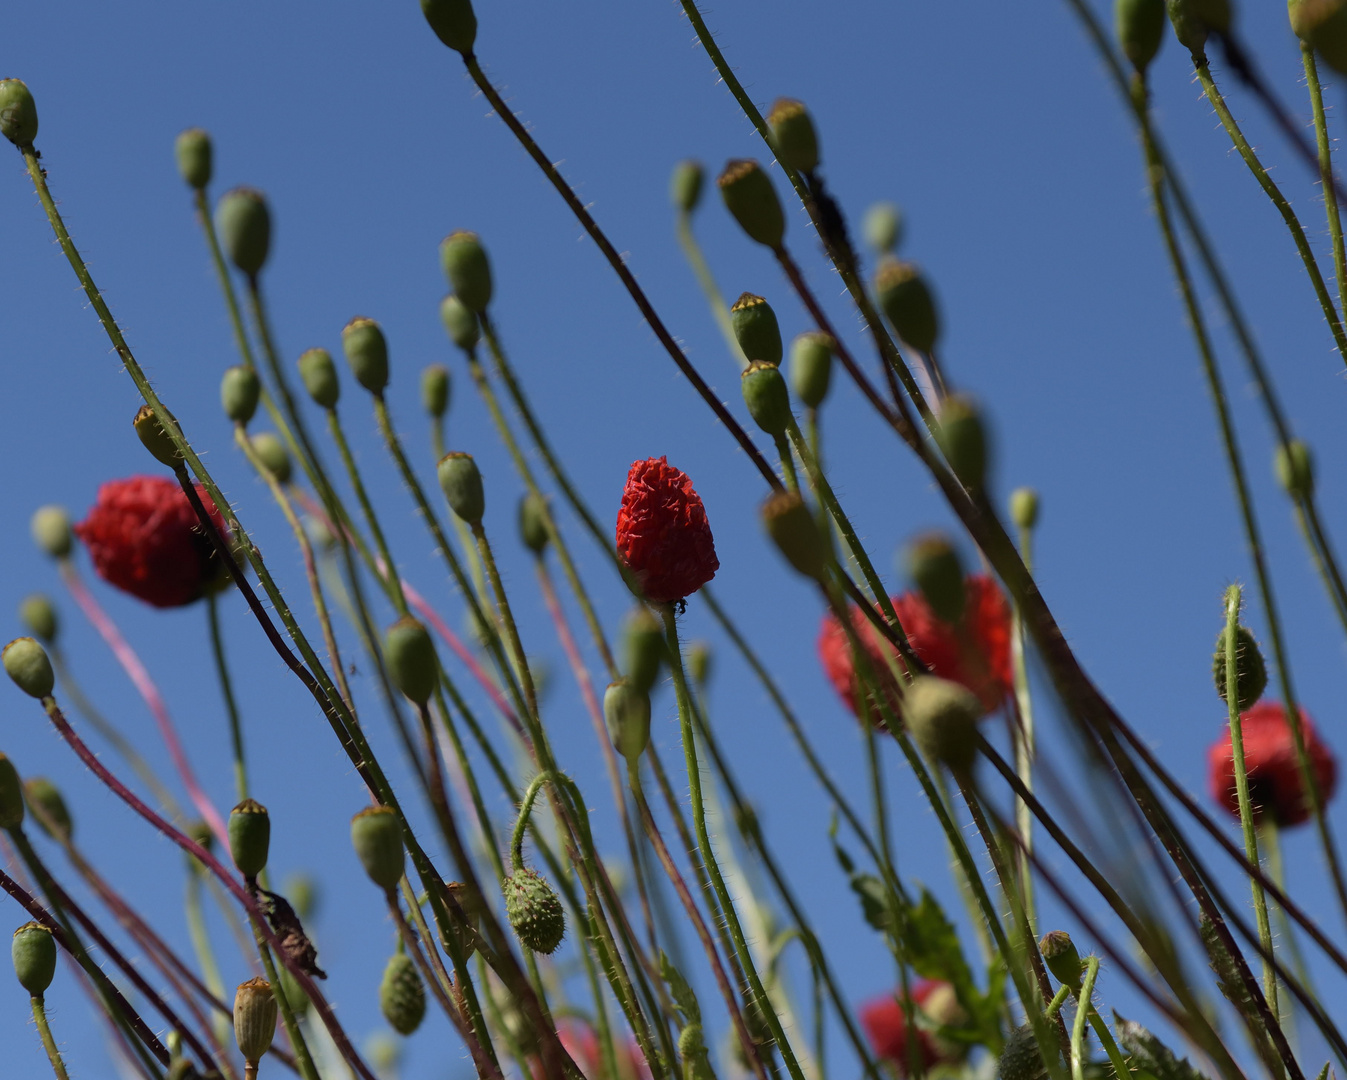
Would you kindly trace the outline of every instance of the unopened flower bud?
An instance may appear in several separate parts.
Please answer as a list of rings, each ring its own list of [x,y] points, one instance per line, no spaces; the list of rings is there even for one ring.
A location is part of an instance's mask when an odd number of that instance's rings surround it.
[[[1032,1025],[1025,1024],[1010,1030],[996,1065],[996,1080],[1044,1080],[1049,1074]]]
[[[438,665],[434,644],[425,626],[409,614],[400,618],[390,626],[385,635],[384,652],[390,676],[395,686],[416,705],[425,705],[431,697],[438,682]]]
[[[386,1020],[401,1035],[408,1036],[415,1032],[424,1018],[427,1005],[424,985],[413,960],[404,952],[398,951],[391,957],[384,971],[379,990],[380,1008]]]
[[[862,231],[867,244],[880,256],[893,254],[901,239],[903,227],[903,219],[901,211],[896,204],[889,202],[879,202],[871,206],[867,211],[863,220]]]
[[[797,492],[779,491],[768,497],[761,507],[761,517],[766,530],[778,549],[797,572],[818,581],[824,580],[827,564],[827,546],[813,515]]]
[[[982,488],[986,475],[988,451],[986,434],[980,412],[971,400],[961,395],[951,395],[945,402],[941,410],[935,438],[954,474],[968,488],[974,490]]]
[[[15,931],[12,942],[12,955],[15,971],[20,984],[33,997],[42,998],[54,978],[57,956],[57,948],[52,931],[40,923],[33,921],[23,925]]]
[[[278,1013],[278,1008],[271,985],[265,978],[257,977],[242,984],[237,988],[233,1011],[236,1044],[245,1061],[255,1065],[269,1049],[274,1038]]]
[[[692,160],[678,162],[673,171],[670,183],[670,197],[674,207],[689,215],[699,203],[703,188],[704,170],[699,162]]]
[[[1078,994],[1081,990],[1083,963],[1076,947],[1066,931],[1051,931],[1044,935],[1038,946],[1046,967],[1057,980]]]
[[[1294,499],[1307,499],[1312,496],[1314,489],[1315,472],[1313,457],[1309,448],[1302,440],[1292,440],[1288,443],[1278,447],[1274,457],[1275,470],[1279,483]]]
[[[780,162],[790,168],[806,174],[811,174],[818,168],[820,158],[817,135],[812,119],[803,103],[793,99],[781,98],[776,101],[765,118],[772,135],[772,144]]]
[[[796,337],[792,345],[790,361],[790,384],[794,393],[807,408],[818,409],[828,395],[833,358],[834,342],[830,335],[816,332],[807,332]]]
[[[215,216],[216,226],[226,253],[237,268],[246,275],[255,276],[264,266],[269,252],[271,228],[269,209],[263,194],[251,188],[241,187],[227,192],[218,202]]]
[[[649,743],[650,727],[650,701],[648,693],[625,678],[620,678],[608,686],[605,692],[603,706],[606,725],[614,747],[628,763],[629,767],[634,767]]]
[[[1036,491],[1028,487],[1022,487],[1014,490],[1011,494],[1009,501],[1009,507],[1011,519],[1018,529],[1031,530],[1036,526],[1039,512],[1039,499]]]
[[[261,464],[275,479],[281,485],[287,484],[292,474],[291,459],[286,448],[278,436],[270,432],[262,432],[250,438],[250,443]]]
[[[233,422],[246,425],[254,416],[260,397],[261,386],[259,378],[254,370],[246,366],[238,365],[227,369],[222,378],[220,391],[223,410],[227,418]]]
[[[423,369],[421,380],[421,397],[423,406],[429,415],[436,419],[442,418],[448,410],[451,388],[450,373],[443,364],[432,364]]]
[[[530,868],[519,868],[507,877],[502,884],[508,920],[522,944],[534,952],[552,954],[560,944],[565,934],[565,913],[560,899],[547,881]]]
[[[290,971],[285,966],[279,966],[277,971],[278,979],[284,997],[296,1018],[302,1018],[307,1015],[311,1007],[311,1002],[298,981]]]
[[[770,304],[762,297],[745,291],[731,308],[730,317],[735,337],[747,360],[779,364],[783,356],[783,346],[777,318]]]
[[[56,638],[59,625],[55,607],[49,597],[44,594],[31,594],[22,601],[19,610],[20,620],[36,639],[49,642]]]
[[[343,351],[354,376],[361,386],[373,394],[381,394],[389,382],[389,368],[387,343],[381,328],[375,320],[357,316],[345,326],[342,332]]]
[[[319,891],[318,885],[309,874],[297,871],[286,878],[283,886],[284,893],[301,919],[307,921],[314,915],[318,907]]]
[[[785,217],[779,200],[770,179],[755,160],[740,159],[730,161],[717,181],[723,199],[728,210],[748,236],[755,241],[775,250],[781,246],[785,229]]]
[[[236,805],[230,813],[227,828],[231,856],[235,865],[246,879],[254,878],[265,869],[269,852],[270,830],[269,814],[266,807],[249,797]]]
[[[456,346],[465,352],[471,353],[477,346],[480,336],[480,327],[476,313],[465,305],[457,295],[451,293],[441,302],[440,311],[442,321],[450,338]]]
[[[133,418],[133,425],[136,433],[143,445],[157,461],[176,470],[180,467],[183,459],[181,454],[150,405],[146,404],[140,407]]]
[[[492,297],[493,283],[489,260],[477,234],[470,231],[460,230],[450,234],[440,244],[440,254],[442,267],[452,289],[466,307],[479,315],[485,311]]]
[[[6,672],[19,688],[34,698],[43,699],[51,695],[54,685],[54,673],[46,650],[32,637],[19,637],[7,644],[0,655]]]
[[[340,398],[340,382],[333,358],[327,349],[316,347],[305,351],[298,359],[297,364],[304,385],[312,400],[324,409],[333,409]]]
[[[1165,19],[1165,0],[1115,0],[1115,28],[1120,47],[1137,72],[1144,74],[1157,53],[1163,40],[1163,30]]]
[[[946,765],[957,778],[966,779],[970,776],[976,757],[977,724],[983,713],[983,708],[977,697],[960,684],[933,676],[918,676],[905,688],[903,702],[904,721],[911,736],[928,760]]]
[[[963,618],[966,602],[963,567],[957,551],[946,536],[937,532],[918,537],[907,549],[905,559],[907,572],[937,618],[946,624],[957,625]]]
[[[1347,72],[1347,3],[1342,0],[1292,0],[1288,6],[1293,30],[1299,37],[1310,45],[1328,65],[1340,73]]]
[[[392,808],[380,805],[367,808],[352,818],[351,829],[352,843],[367,874],[373,882],[386,890],[394,889],[402,877],[405,857],[401,824]]]
[[[546,521],[547,511],[545,500],[541,496],[526,492],[519,502],[518,521],[520,536],[525,546],[536,555],[541,555],[550,539]]]
[[[23,782],[24,799],[43,832],[50,836],[69,838],[73,832],[73,821],[65,801],[58,788],[47,778],[38,776],[29,778]]]
[[[19,827],[24,820],[25,810],[22,781],[11,759],[0,753],[0,828],[7,831]]]
[[[687,663],[689,673],[694,683],[699,687],[703,687],[708,683],[712,670],[712,662],[713,656],[709,642],[699,640],[690,643],[688,650]]]
[[[643,603],[632,609],[624,623],[622,640],[623,668],[626,679],[636,688],[646,693],[650,692],[668,655],[661,621]]]
[[[444,44],[466,56],[471,55],[477,28],[477,21],[471,0],[420,0],[423,14],[432,30]]]
[[[1178,40],[1196,58],[1205,58],[1205,43],[1210,33],[1225,34],[1229,29],[1231,14],[1228,0],[1167,0],[1168,14]]]
[[[179,134],[175,142],[175,155],[178,168],[183,179],[191,188],[199,190],[203,189],[211,182],[213,167],[212,161],[213,157],[212,143],[209,134],[201,128],[189,128]]]
[[[901,340],[921,353],[930,353],[938,340],[940,327],[934,297],[915,263],[887,257],[881,261],[876,273],[874,287],[880,308]]]
[[[1256,639],[1248,628],[1240,625],[1236,629],[1236,665],[1237,707],[1239,712],[1245,712],[1259,700],[1267,686],[1268,676],[1265,663]],[[1213,656],[1213,678],[1217,692],[1222,701],[1227,701],[1228,677],[1226,634],[1224,629],[1218,637]]]
[[[741,391],[750,415],[761,429],[774,437],[783,435],[789,427],[792,417],[788,388],[776,364],[753,360],[741,375]]]
[[[0,79],[0,133],[20,148],[30,146],[36,137],[38,129],[38,118],[34,98],[24,82],[16,78]]]
[[[481,475],[472,456],[462,452],[450,452],[441,459],[437,468],[439,482],[448,503],[455,514],[470,525],[480,524],[486,506]]]
[[[73,545],[73,534],[69,515],[65,508],[54,505],[47,505],[40,508],[33,514],[30,525],[31,535],[36,545],[53,558],[63,558],[69,555]]]

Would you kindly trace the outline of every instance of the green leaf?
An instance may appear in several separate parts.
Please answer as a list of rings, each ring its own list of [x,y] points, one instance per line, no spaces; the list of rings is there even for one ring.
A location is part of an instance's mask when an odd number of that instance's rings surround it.
[[[1114,1015],[1115,1032],[1119,1045],[1129,1056],[1133,1067],[1150,1073],[1159,1080],[1208,1080],[1205,1076],[1191,1065],[1186,1058],[1180,1059],[1155,1036],[1140,1024],[1124,1019],[1115,1010]]]
[[[659,955],[659,966],[661,978],[667,983],[684,1025],[701,1024],[700,1008],[694,993],[682,975],[674,966],[662,949]]]

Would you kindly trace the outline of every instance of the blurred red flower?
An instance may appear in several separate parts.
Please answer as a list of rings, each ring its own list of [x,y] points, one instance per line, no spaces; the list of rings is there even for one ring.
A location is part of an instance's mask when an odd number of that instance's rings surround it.
[[[556,1028],[559,1041],[585,1076],[593,1080],[650,1080],[650,1073],[639,1047],[629,1035],[624,1037],[614,1031],[614,1047],[618,1076],[610,1078],[604,1066],[602,1051],[596,1034],[588,1024],[565,1019]],[[541,1061],[534,1059],[531,1070],[536,1080],[541,1080],[543,1074]]]
[[[1256,814],[1269,814],[1276,825],[1286,827],[1303,823],[1310,816],[1311,800],[1303,785],[1292,732],[1284,706],[1275,702],[1260,702],[1241,715],[1241,730],[1251,802]],[[1235,817],[1239,817],[1231,738],[1228,725],[1225,734],[1209,750],[1209,776],[1212,795]],[[1330,748],[1320,740],[1307,714],[1302,707],[1299,711],[1302,736],[1322,800],[1326,803],[1334,792],[1336,781],[1336,763]]]
[[[892,994],[871,1000],[860,1007],[859,1018],[876,1057],[892,1064],[900,1075],[906,1075],[909,1068],[907,1026],[900,995]],[[937,1025],[956,1025],[964,1021],[964,1013],[958,1004],[950,983],[937,980],[919,980],[911,986],[911,998],[916,1011],[923,1014]],[[919,1030],[917,1034],[921,1066],[924,1073],[937,1064],[958,1062],[963,1055],[960,1045],[941,1039],[929,1031]]]
[[[650,601],[667,604],[690,595],[713,578],[719,566],[704,506],[689,477],[662,458],[633,462],[627,478],[616,526],[616,548]]]

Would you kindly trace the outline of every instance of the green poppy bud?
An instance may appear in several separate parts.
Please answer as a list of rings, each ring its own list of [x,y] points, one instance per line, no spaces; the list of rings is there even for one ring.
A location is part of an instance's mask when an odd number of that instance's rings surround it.
[[[24,82],[15,78],[0,79],[0,133],[20,148],[30,146],[36,137],[38,130],[38,118],[34,98]]]
[[[518,522],[521,539],[526,547],[536,555],[542,554],[550,540],[546,519],[548,512],[544,498],[527,492],[519,501]]]
[[[977,724],[983,713],[983,709],[977,697],[960,684],[933,676],[922,675],[916,678],[905,688],[903,702],[904,721],[911,736],[928,760],[947,766],[956,778],[969,779],[976,757]]]
[[[740,296],[731,309],[730,316],[733,331],[741,349],[748,360],[779,364],[783,356],[783,346],[777,318],[772,308],[763,297],[746,292]]]
[[[812,119],[803,103],[793,99],[781,98],[776,101],[765,118],[772,135],[772,144],[780,162],[790,168],[806,174],[811,174],[817,169],[820,159],[817,135]]]
[[[1024,1024],[1011,1030],[1005,1042],[996,1067],[997,1080],[1045,1080],[1049,1073],[1032,1025]]]
[[[1165,18],[1165,0],[1115,0],[1115,21],[1116,33],[1121,49],[1138,73],[1144,74],[1157,53],[1162,43]]]
[[[277,1021],[278,1009],[271,985],[265,978],[257,977],[242,984],[237,988],[233,1011],[236,1043],[244,1060],[254,1066],[269,1049],[274,1038]]]
[[[390,675],[395,687],[417,705],[426,705],[433,693],[438,681],[438,665],[434,644],[425,626],[409,614],[400,618],[390,626],[385,635],[384,652]]]
[[[424,985],[413,960],[400,950],[391,957],[384,971],[379,990],[380,1008],[386,1020],[401,1035],[408,1036],[416,1031],[425,1016],[427,1005]]]
[[[291,459],[285,446],[275,434],[270,432],[263,432],[251,437],[250,441],[252,448],[263,466],[275,479],[281,485],[288,483],[292,474]]]
[[[178,168],[183,179],[191,188],[199,190],[203,189],[211,182],[213,167],[213,153],[212,144],[209,134],[201,128],[189,128],[179,134],[175,142],[175,155]]]
[[[887,257],[881,261],[875,276],[874,286],[879,305],[899,338],[911,347],[923,353],[931,353],[938,339],[940,330],[938,313],[933,296],[925,280],[914,263]]]
[[[57,948],[52,931],[40,923],[33,921],[23,925],[15,931],[12,942],[12,955],[15,971],[20,984],[32,997],[42,998],[54,978],[57,958]]]
[[[709,643],[700,640],[690,643],[688,650],[687,662],[689,673],[694,683],[700,687],[704,687],[709,681],[712,669],[712,652]]]
[[[751,239],[775,250],[781,246],[785,229],[785,217],[779,200],[770,179],[755,160],[740,159],[730,161],[717,181],[725,205],[741,227]]]
[[[289,970],[283,966],[279,966],[277,971],[278,979],[285,998],[296,1018],[301,1018],[307,1015],[311,1007],[311,1002],[299,982]]]
[[[809,332],[797,336],[792,344],[790,363],[790,381],[793,392],[808,408],[818,409],[826,398],[829,390],[834,348],[835,343],[829,335],[816,332]]]
[[[945,402],[941,410],[935,438],[956,477],[970,490],[980,489],[985,479],[988,455],[987,438],[980,412],[970,399],[959,395],[951,395]]]
[[[818,581],[824,581],[827,564],[827,546],[814,517],[797,492],[779,491],[770,496],[763,504],[760,513],[765,528],[778,549],[797,572]]]
[[[932,533],[918,538],[907,548],[905,559],[907,572],[937,618],[950,625],[957,625],[963,618],[965,607],[964,569],[957,552],[944,534]]]
[[[521,867],[504,880],[503,885],[507,917],[521,943],[532,951],[551,955],[560,944],[565,934],[565,913],[560,899],[547,881],[531,869]]]
[[[1209,33],[1225,34],[1229,30],[1231,15],[1229,0],[1167,0],[1167,10],[1177,38],[1188,49],[1195,59],[1205,58],[1205,44]]]
[[[1275,470],[1278,480],[1285,490],[1295,499],[1308,499],[1313,495],[1315,474],[1313,456],[1308,446],[1302,440],[1291,440],[1288,444],[1278,447],[1274,458]]]
[[[741,390],[750,415],[763,431],[775,437],[784,434],[790,425],[792,415],[788,389],[777,365],[755,360],[741,374]]]
[[[1347,73],[1347,3],[1342,0],[1295,0],[1288,6],[1293,29],[1298,36],[1309,44],[1329,66],[1340,73]]]
[[[461,452],[450,452],[441,459],[437,468],[438,478],[447,501],[454,513],[471,526],[479,524],[484,513],[485,502],[482,478],[473,458],[469,454]]]
[[[319,886],[311,876],[302,872],[295,872],[286,878],[283,887],[284,893],[301,920],[308,921],[317,911],[319,900]]]
[[[269,815],[266,807],[249,797],[236,805],[230,813],[227,828],[231,855],[236,866],[246,879],[254,878],[265,869],[269,851],[270,829]]]
[[[59,790],[48,778],[38,776],[29,778],[23,782],[24,799],[43,832],[57,838],[69,838],[73,832],[73,821],[64,799]]]
[[[246,425],[254,416],[260,397],[261,386],[259,378],[254,370],[246,366],[238,365],[227,369],[222,378],[220,391],[222,408],[227,418],[233,422]]]
[[[863,220],[862,231],[866,242],[878,256],[892,255],[901,240],[903,228],[903,217],[900,209],[896,204],[889,202],[879,202],[869,208]]]
[[[449,405],[451,388],[450,373],[443,364],[430,364],[423,370],[421,380],[421,396],[423,405],[429,415],[437,419],[442,418],[446,413]]]
[[[382,805],[365,808],[352,819],[351,828],[352,843],[367,874],[373,882],[386,890],[394,889],[402,877],[405,857],[401,826],[393,809]]]
[[[678,162],[673,171],[670,183],[670,197],[674,207],[686,214],[692,213],[699,203],[703,188],[704,170],[699,162],[692,160]]]
[[[345,326],[342,332],[343,351],[354,376],[361,386],[373,394],[380,395],[389,382],[389,369],[387,343],[381,328],[375,320],[357,316]]]
[[[261,271],[268,257],[271,235],[271,224],[268,206],[262,193],[251,188],[241,187],[227,192],[216,205],[216,227],[226,252],[235,266],[246,275],[255,276]]]
[[[185,834],[198,845],[208,851],[214,850],[215,837],[211,828],[205,821],[198,819],[188,823],[184,829]]]
[[[69,514],[62,506],[46,505],[38,509],[31,518],[30,529],[32,537],[36,545],[50,556],[58,559],[68,556],[72,548],[74,539]]]
[[[1267,686],[1268,676],[1265,663],[1258,644],[1251,631],[1239,624],[1236,629],[1236,666],[1237,708],[1241,713],[1252,707],[1261,697]],[[1213,678],[1217,692],[1222,701],[1227,701],[1228,677],[1226,635],[1223,629],[1218,637],[1213,655]]]
[[[45,699],[51,695],[54,687],[54,673],[46,650],[32,637],[19,637],[8,643],[0,654],[6,672],[19,688],[34,698]]]
[[[460,230],[450,234],[441,242],[440,253],[442,268],[454,292],[466,307],[479,315],[485,311],[492,297],[493,285],[489,260],[477,234],[470,231]]]
[[[622,640],[623,668],[626,678],[633,686],[646,693],[652,690],[658,677],[661,666],[666,662],[668,654],[661,621],[642,603],[631,610],[624,623]]]
[[[1012,492],[1009,501],[1010,516],[1017,528],[1024,530],[1031,530],[1036,526],[1039,512],[1039,499],[1035,490],[1028,487],[1021,487]]]
[[[440,311],[442,321],[450,338],[456,346],[465,352],[470,353],[476,348],[480,337],[480,328],[476,313],[469,308],[454,294],[450,294],[441,302]]]
[[[477,21],[471,0],[420,0],[422,12],[432,30],[445,45],[461,53],[466,57],[472,54],[477,27]]]
[[[606,725],[614,747],[633,769],[649,743],[650,727],[650,701],[648,693],[626,678],[620,678],[608,686],[605,692],[603,706]]]
[[[19,610],[20,620],[36,639],[49,642],[56,638],[59,625],[55,607],[49,597],[44,594],[31,594],[21,602]]]
[[[133,418],[133,425],[136,433],[143,445],[157,461],[176,470],[180,467],[183,459],[181,454],[150,405],[146,404],[140,407]]]
[[[1039,949],[1048,970],[1060,982],[1076,993],[1080,992],[1082,985],[1082,973],[1083,963],[1076,947],[1066,931],[1051,931],[1043,936],[1039,943]]]
[[[340,395],[340,382],[333,358],[328,350],[317,346],[306,351],[298,357],[297,365],[304,385],[312,400],[324,409],[333,409],[338,402]]]
[[[19,827],[24,820],[25,808],[22,782],[14,764],[6,755],[0,753],[0,829],[8,831]]]

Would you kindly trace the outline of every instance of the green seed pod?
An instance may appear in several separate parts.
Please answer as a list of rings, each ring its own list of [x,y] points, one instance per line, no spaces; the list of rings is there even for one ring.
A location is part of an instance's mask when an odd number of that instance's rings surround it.
[[[489,260],[477,234],[471,231],[459,230],[449,235],[441,242],[440,253],[442,268],[454,292],[467,308],[479,315],[485,311],[492,297],[493,285]]]
[[[24,82],[15,78],[0,79],[0,133],[20,148],[30,146],[36,137],[38,130],[38,118],[34,98]]]
[[[311,1007],[311,1002],[298,981],[287,967],[279,966],[277,972],[279,982],[285,998],[296,1018],[301,1018],[307,1015]]]
[[[231,856],[236,866],[245,879],[253,879],[265,869],[269,852],[270,830],[269,814],[266,807],[249,797],[236,805],[230,813],[227,827]]]
[[[56,610],[50,598],[43,594],[31,594],[22,601],[19,610],[20,620],[35,638],[48,642],[54,641],[57,635],[59,626]]]
[[[1231,15],[1229,0],[1167,0],[1167,10],[1177,38],[1190,52],[1195,59],[1205,58],[1205,44],[1209,33],[1225,34],[1229,30]]]
[[[245,1061],[255,1065],[268,1050],[274,1038],[278,1013],[278,1009],[271,985],[265,978],[257,977],[241,984],[237,989],[234,1004],[234,1026],[236,1043]]]
[[[319,885],[308,873],[297,872],[289,875],[285,880],[283,886],[284,895],[288,898],[295,911],[303,921],[309,921],[315,914],[319,905]]]
[[[409,614],[400,618],[390,626],[385,635],[384,654],[393,683],[401,692],[417,705],[425,705],[429,700],[438,682],[438,665],[434,644],[425,626]]]
[[[901,340],[921,353],[930,353],[938,340],[940,330],[938,313],[933,296],[925,280],[914,263],[887,257],[881,261],[875,276],[874,287],[880,308]]]
[[[1051,931],[1044,935],[1039,944],[1039,949],[1048,970],[1057,979],[1076,993],[1080,992],[1082,984],[1082,973],[1083,963],[1076,947],[1066,931]]]
[[[270,432],[262,432],[250,438],[250,443],[261,463],[280,485],[288,483],[292,474],[291,459],[285,446],[275,434]]]
[[[647,692],[625,678],[620,678],[608,686],[605,692],[603,706],[606,725],[614,747],[633,769],[648,745],[650,732],[650,700]]]
[[[981,488],[986,477],[988,453],[987,438],[980,412],[970,399],[959,395],[951,395],[945,402],[941,410],[935,438],[956,477],[969,489],[976,490]]]
[[[1293,29],[1298,36],[1309,44],[1329,66],[1340,73],[1347,73],[1347,3],[1342,0],[1292,0],[1288,7]]]
[[[1018,529],[1031,530],[1036,526],[1039,512],[1039,499],[1035,490],[1028,487],[1021,487],[1012,492],[1009,501],[1009,508],[1011,519]]]
[[[712,670],[712,652],[709,643],[700,640],[690,643],[688,650],[687,663],[689,673],[694,683],[700,687],[704,687],[708,683]]]
[[[548,512],[544,498],[527,492],[521,499],[519,504],[518,519],[520,535],[525,546],[536,555],[542,554],[550,540],[546,519]]]
[[[38,776],[29,778],[22,783],[25,802],[44,833],[55,838],[69,838],[73,833],[73,822],[65,801],[58,788],[47,778]]]
[[[477,21],[471,0],[420,0],[422,12],[432,30],[445,45],[461,53],[466,57],[472,54],[477,27]]]
[[[753,240],[775,250],[781,246],[785,229],[785,217],[779,200],[770,179],[755,160],[740,159],[728,162],[717,182],[726,207],[747,235]]]
[[[448,503],[455,514],[470,525],[479,525],[484,513],[485,505],[484,490],[481,475],[473,459],[469,454],[461,452],[450,452],[441,459],[437,468],[439,482]]]
[[[156,460],[163,464],[175,469],[181,466],[182,456],[150,405],[146,404],[140,407],[133,418],[133,426],[138,437],[144,446]]]
[[[1115,29],[1120,46],[1137,73],[1144,74],[1157,53],[1162,43],[1165,18],[1165,0],[1115,0]]]
[[[389,369],[387,343],[380,326],[375,320],[357,316],[345,326],[342,332],[343,351],[354,376],[361,386],[373,394],[380,395],[389,382]]]
[[[225,250],[233,264],[242,272],[250,277],[258,274],[265,264],[269,252],[271,228],[269,209],[262,192],[241,186],[228,192],[216,203],[216,226]]]
[[[892,255],[900,242],[903,230],[903,216],[898,206],[890,202],[879,202],[869,207],[863,220],[862,231],[866,242],[878,256]]]
[[[1308,446],[1302,440],[1291,440],[1287,445],[1278,447],[1274,460],[1275,470],[1278,480],[1285,490],[1295,499],[1308,499],[1313,495],[1315,475],[1313,456]]]
[[[54,673],[46,650],[32,637],[19,637],[8,643],[0,654],[6,672],[19,688],[34,698],[44,699],[50,696],[54,687]]]
[[[905,553],[905,566],[908,574],[937,618],[950,625],[956,625],[962,621],[966,603],[963,567],[957,551],[945,535],[931,532],[918,538],[910,544]]]
[[[828,334],[809,332],[797,336],[792,344],[790,363],[790,381],[793,392],[808,408],[818,409],[826,398],[829,390],[835,342]]]
[[[351,834],[353,845],[362,864],[371,880],[386,890],[394,889],[402,877],[405,859],[401,826],[393,809],[385,806],[372,806],[363,810],[352,819]]]
[[[376,1075],[380,1077],[398,1077],[403,1057],[403,1044],[394,1035],[384,1031],[376,1031],[368,1037],[363,1046],[363,1051]]]
[[[532,951],[550,954],[559,946],[564,936],[566,925],[563,905],[555,892],[545,879],[529,868],[520,868],[504,880],[503,885],[507,917],[521,943]]]
[[[783,346],[777,318],[772,308],[764,298],[745,291],[731,308],[730,317],[735,337],[747,360],[779,364],[783,356]]]
[[[622,642],[622,666],[626,679],[636,688],[646,693],[651,692],[658,677],[661,666],[667,662],[668,654],[661,621],[642,603],[632,609],[624,622]]]
[[[741,374],[741,391],[750,415],[761,429],[774,437],[783,435],[789,427],[792,418],[789,391],[777,365],[755,360]]]
[[[222,408],[227,418],[233,422],[246,425],[254,416],[260,397],[261,386],[259,378],[253,369],[240,365],[227,368],[222,378],[220,391]]]
[[[779,550],[796,571],[805,576],[821,582],[825,579],[827,563],[827,546],[814,517],[797,492],[781,491],[773,494],[762,504],[760,513],[765,529]]]
[[[960,684],[932,676],[918,676],[906,687],[903,702],[904,721],[911,736],[929,761],[946,765],[957,778],[969,779],[976,757],[976,726],[984,711],[977,697]]]
[[[380,1008],[386,1020],[401,1035],[408,1036],[415,1032],[424,1018],[427,1005],[424,985],[413,960],[401,951],[393,953],[384,971],[379,990]]]
[[[312,400],[322,408],[331,409],[335,407],[340,397],[340,382],[333,358],[327,349],[316,347],[305,351],[298,359],[297,364],[303,383]]]
[[[24,820],[25,810],[23,787],[19,774],[11,759],[0,753],[0,829],[8,831],[19,827]]]
[[[811,174],[817,169],[820,159],[817,135],[811,116],[802,102],[781,97],[773,105],[766,118],[772,137],[772,144],[780,162],[790,168],[806,174]]]
[[[12,942],[12,958],[18,981],[32,997],[42,998],[54,978],[57,958],[57,947],[52,931],[40,923],[33,921],[23,925],[15,931]]]
[[[1015,1028],[1008,1035],[997,1063],[996,1072],[997,1080],[1043,1080],[1049,1073],[1032,1026],[1026,1024]]]
[[[1241,625],[1236,627],[1236,655],[1237,707],[1241,713],[1252,707],[1261,697],[1267,686],[1268,676],[1265,663],[1258,644],[1251,631]],[[1222,701],[1227,701],[1227,674],[1226,636],[1223,629],[1218,637],[1213,656],[1213,677],[1217,692]]]
[[[436,419],[442,418],[448,410],[451,388],[450,373],[443,364],[432,364],[423,369],[421,380],[421,396],[423,405],[429,415]]]
[[[670,197],[675,208],[687,214],[691,214],[699,203],[703,189],[704,175],[703,165],[693,160],[684,160],[675,165],[670,182]]]
[[[74,537],[68,512],[62,507],[54,505],[47,505],[39,508],[33,515],[30,524],[31,535],[36,545],[50,556],[59,559],[68,556],[72,549]]]
[[[175,156],[179,172],[186,183],[193,189],[202,190],[211,182],[213,170],[213,149],[209,134],[201,128],[190,128],[181,132],[177,137],[175,143]]]
[[[464,352],[471,353],[476,349],[480,336],[480,328],[477,315],[462,302],[456,294],[450,294],[441,302],[440,313],[442,321],[451,340]]]

